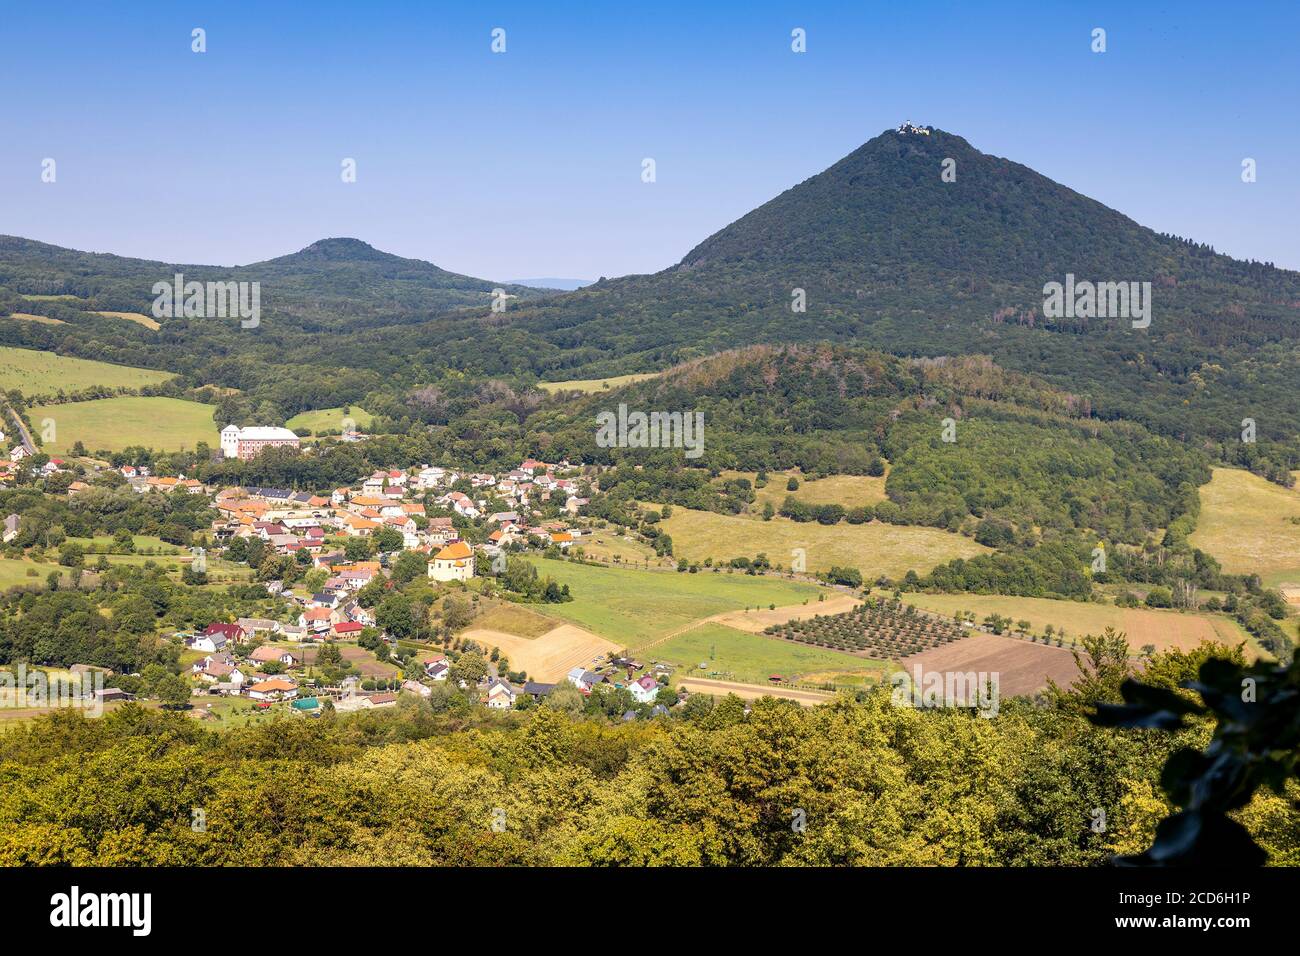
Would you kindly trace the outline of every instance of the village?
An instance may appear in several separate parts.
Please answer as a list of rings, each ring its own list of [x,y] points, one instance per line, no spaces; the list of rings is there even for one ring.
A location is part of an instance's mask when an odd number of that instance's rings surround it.
[[[374,610],[358,600],[358,593],[369,586],[391,587],[391,570],[401,557],[424,564],[429,582],[462,585],[480,574],[504,571],[507,554],[532,550],[564,553],[593,531],[580,517],[596,483],[565,461],[551,464],[528,458],[506,473],[466,472],[434,465],[377,470],[353,486],[335,488],[328,497],[284,488],[209,486],[186,476],[158,476],[128,464],[117,469],[136,493],[205,495],[218,516],[210,526],[211,549],[193,547],[188,566],[192,574],[203,574],[210,556],[257,553],[285,557],[310,574],[295,584],[269,579],[263,586],[285,611],[276,617],[215,621],[194,633],[178,632],[172,637],[183,643],[195,714],[205,718],[210,698],[245,700],[260,710],[282,709],[295,714],[318,715],[327,709],[343,712],[396,706],[404,693],[426,698],[449,680],[464,694],[476,691],[480,705],[497,710],[516,709],[542,700],[563,685],[588,698],[597,688],[626,688],[632,700],[650,715],[665,713],[667,669],[641,674],[641,663],[609,653],[570,669],[561,681],[513,680],[498,670],[495,652],[481,674],[455,675],[453,655],[417,647],[418,673],[378,679],[355,674],[339,677],[348,663],[335,647],[380,649],[382,659],[399,659],[401,641],[378,625]],[[278,428],[230,430],[221,433],[226,456],[250,459],[264,448],[287,444]],[[53,458],[41,466],[42,477],[61,471],[65,462]],[[132,697],[111,687],[101,693],[105,702]],[[68,487],[70,497],[90,486],[78,481]],[[302,587],[314,571],[319,587]],[[565,519],[538,517],[543,508]]]

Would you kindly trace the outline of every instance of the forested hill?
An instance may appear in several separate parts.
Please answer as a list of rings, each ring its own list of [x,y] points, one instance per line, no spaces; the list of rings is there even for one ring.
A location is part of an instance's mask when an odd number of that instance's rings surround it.
[[[262,302],[273,316],[297,326],[342,331],[368,325],[419,322],[454,308],[490,306],[492,291],[499,287],[518,299],[536,298],[554,291],[498,283],[449,272],[430,263],[382,252],[355,238],[326,238],[290,255],[236,267],[170,263],[79,251],[11,236],[0,236],[0,288],[16,296],[70,296],[82,301],[66,300],[52,308],[151,313],[154,282],[169,281],[179,271],[187,281],[260,281],[264,287]]]
[[[252,400],[285,413],[350,402],[392,406],[423,387],[461,379],[505,378],[513,385],[657,370],[739,346],[757,343],[852,343],[903,356],[989,355],[1000,367],[1035,374],[1059,389],[1086,398],[1099,418],[1137,421],[1161,435],[1196,443],[1281,481],[1299,464],[1300,407],[1289,396],[1300,367],[1300,273],[1230,259],[1207,246],[1155,232],[1021,165],[980,152],[959,136],[935,128],[886,132],[702,242],[677,265],[656,274],[618,278],[560,295],[515,288],[504,314],[491,312],[489,284],[374,251],[356,240],[327,240],[289,257],[213,274],[194,266],[196,278],[262,278],[264,319],[253,335],[228,322],[170,320],[156,333],[128,323],[97,318],[66,302],[42,303],[42,312],[64,325],[0,321],[0,342],[181,372],[187,385],[212,384],[241,389]],[[0,313],[33,311],[17,293],[90,295],[94,309],[147,310],[147,288],[159,265],[0,240]],[[1047,318],[1042,288],[1069,275],[1092,282],[1150,282],[1150,326],[1135,329],[1128,318]],[[1260,444],[1241,448],[1242,419],[1256,421]]]

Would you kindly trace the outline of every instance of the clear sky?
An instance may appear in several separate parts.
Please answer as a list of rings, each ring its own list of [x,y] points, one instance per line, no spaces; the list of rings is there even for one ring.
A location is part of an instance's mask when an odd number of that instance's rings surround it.
[[[0,231],[81,249],[180,262],[240,264],[290,253],[322,237],[353,236],[392,252],[489,279],[549,276],[592,278],[658,270],[749,209],[818,172],[878,133],[907,119],[963,134],[976,148],[1021,162],[1154,228],[1212,243],[1220,251],[1300,269],[1300,4],[1078,2],[628,3],[164,2],[31,4],[0,0]],[[339,164],[349,156],[357,161],[357,183],[342,183]],[[1240,182],[1244,157],[1257,160],[1258,182]],[[807,53],[791,52],[791,29],[806,29]],[[1089,50],[1094,27],[1107,30],[1107,53]],[[190,52],[194,27],[207,31],[207,53]],[[41,183],[41,161],[57,160],[57,182]],[[491,52],[491,30],[506,30],[506,53]],[[645,157],[656,160],[657,182],[640,181]]]

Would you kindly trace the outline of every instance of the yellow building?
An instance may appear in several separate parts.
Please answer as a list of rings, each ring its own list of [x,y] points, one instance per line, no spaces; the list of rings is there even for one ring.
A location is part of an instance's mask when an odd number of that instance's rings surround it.
[[[431,579],[438,581],[469,580],[474,574],[474,556],[469,546],[464,541],[458,541],[441,549],[434,557],[428,568],[428,574]]]

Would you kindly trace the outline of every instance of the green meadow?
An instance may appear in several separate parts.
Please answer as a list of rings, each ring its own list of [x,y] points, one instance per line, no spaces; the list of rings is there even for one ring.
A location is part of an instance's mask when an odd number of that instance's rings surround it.
[[[733,573],[705,571],[696,574],[590,566],[567,561],[531,558],[541,575],[569,585],[574,601],[537,607],[548,615],[569,621],[632,650],[712,615],[747,607],[792,605],[815,601],[822,590],[816,586],[769,577]]]
[[[30,398],[76,392],[93,386],[137,388],[160,383],[173,377],[173,373],[118,365],[60,355],[50,352],[0,346],[0,390],[17,389]]]
[[[157,450],[174,451],[193,448],[201,441],[214,448],[219,446],[219,433],[213,418],[213,406],[180,399],[157,397],[122,396],[106,399],[32,407],[30,416],[39,433],[44,427],[42,423],[47,419],[53,422],[55,440],[45,442],[42,450],[52,454],[65,454],[79,440],[89,452],[101,450],[118,451],[131,446],[151,447]]]

